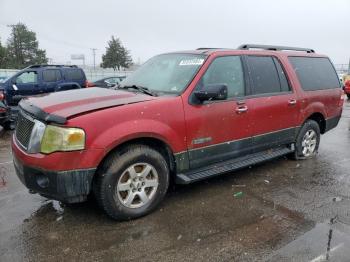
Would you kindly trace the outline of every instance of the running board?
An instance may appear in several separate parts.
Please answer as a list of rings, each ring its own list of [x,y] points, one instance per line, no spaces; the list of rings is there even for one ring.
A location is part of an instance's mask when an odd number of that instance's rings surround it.
[[[233,159],[214,164],[198,169],[192,170],[186,173],[181,173],[176,175],[176,184],[188,184],[225,173],[236,170],[253,165],[273,159],[293,152],[293,149],[284,147],[282,148],[272,149],[264,151]]]

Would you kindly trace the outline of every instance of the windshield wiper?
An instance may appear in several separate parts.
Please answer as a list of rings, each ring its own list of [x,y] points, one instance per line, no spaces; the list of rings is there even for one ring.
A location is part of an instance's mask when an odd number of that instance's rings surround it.
[[[119,88],[124,89],[135,89],[145,94],[152,96],[157,96],[157,94],[156,93],[151,91],[146,87],[141,86],[137,85],[125,85],[127,86],[122,86]]]

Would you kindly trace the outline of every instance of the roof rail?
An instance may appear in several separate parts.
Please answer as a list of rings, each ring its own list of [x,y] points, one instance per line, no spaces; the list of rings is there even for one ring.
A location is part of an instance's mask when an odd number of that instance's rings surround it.
[[[26,67],[26,69],[33,68],[48,67],[68,67],[77,68],[77,66],[75,65],[58,65],[42,64],[35,64],[37,65],[33,65]]]
[[[288,50],[297,51],[303,51],[309,53],[315,53],[315,51],[313,49],[307,48],[291,47],[285,46],[264,45],[252,44],[242,44],[244,45],[240,45],[237,49],[242,50],[256,49],[260,49],[276,51]]]
[[[197,50],[206,50],[219,49],[226,49],[224,48],[219,48],[205,47],[201,47],[196,49]]]

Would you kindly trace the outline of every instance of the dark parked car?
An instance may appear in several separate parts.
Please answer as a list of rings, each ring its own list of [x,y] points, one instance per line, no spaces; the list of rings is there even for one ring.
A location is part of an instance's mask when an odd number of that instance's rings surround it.
[[[2,124],[8,125],[8,122],[12,122],[15,120],[17,113],[17,106],[20,100],[25,97],[47,93],[81,88],[86,86],[86,77],[83,70],[74,65],[70,66],[60,65],[32,65],[20,71],[0,84],[0,90],[2,90],[0,100],[6,105],[11,108],[8,119],[4,120]]]
[[[108,88],[113,87],[117,85],[127,77],[125,76],[118,76],[116,77],[109,77],[103,78],[99,80],[93,82],[88,85],[90,87],[97,87]]]

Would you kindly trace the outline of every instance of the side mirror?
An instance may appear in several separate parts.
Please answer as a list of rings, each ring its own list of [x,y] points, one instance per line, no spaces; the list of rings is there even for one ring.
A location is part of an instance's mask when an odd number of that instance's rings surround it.
[[[194,93],[195,96],[200,102],[212,100],[223,100],[227,99],[227,85],[225,84],[208,84],[210,85],[206,85],[200,90],[196,90]]]

